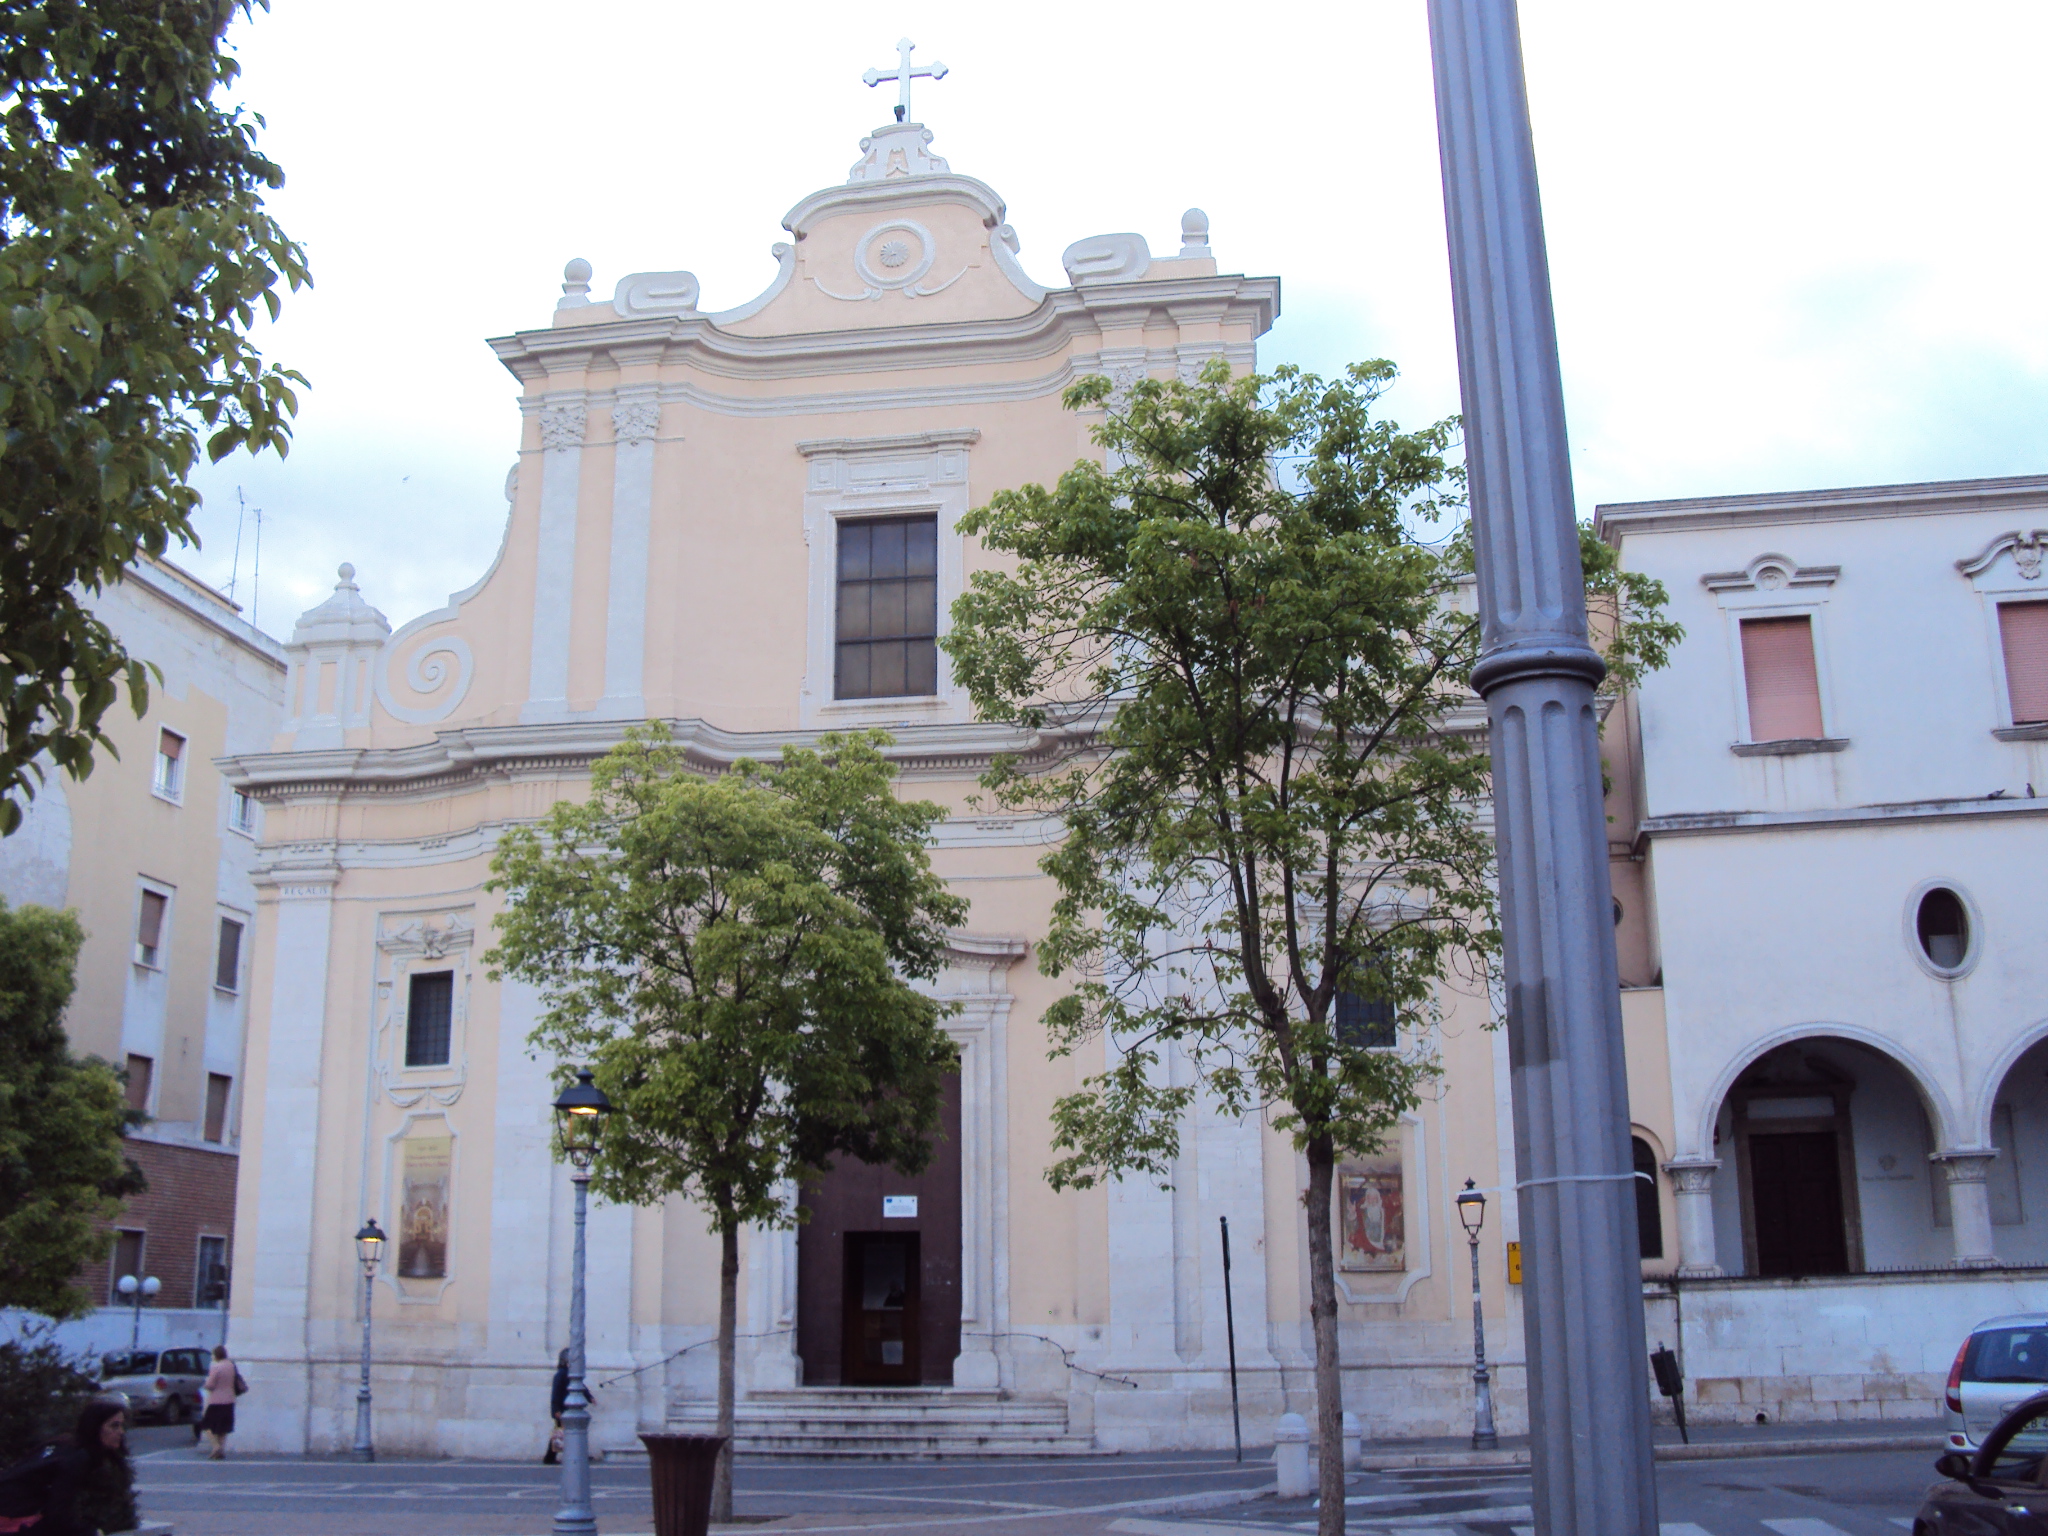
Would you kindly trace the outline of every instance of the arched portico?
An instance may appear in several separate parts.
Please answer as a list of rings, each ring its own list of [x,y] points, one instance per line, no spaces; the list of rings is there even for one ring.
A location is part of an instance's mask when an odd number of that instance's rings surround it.
[[[1754,1044],[1725,1069],[1699,1111],[1697,1149],[1664,1165],[1674,1183],[1681,1273],[1791,1276],[1993,1262],[1989,1219],[1982,1204],[1983,1170],[1991,1149],[1975,1140],[1959,1145],[1953,1097],[1909,1051],[1866,1030],[1825,1024],[1787,1030]]]

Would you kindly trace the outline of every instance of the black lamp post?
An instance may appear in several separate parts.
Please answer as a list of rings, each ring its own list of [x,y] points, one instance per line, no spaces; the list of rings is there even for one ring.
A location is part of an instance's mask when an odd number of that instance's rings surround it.
[[[161,1282],[156,1276],[150,1276],[139,1278],[134,1274],[120,1276],[115,1289],[122,1295],[133,1300],[133,1319],[131,1333],[131,1354],[139,1350],[139,1315],[145,1299],[153,1298],[160,1292]]]
[[[363,1325],[360,1382],[357,1397],[357,1415],[353,1455],[358,1461],[373,1462],[375,1458],[371,1429],[371,1370],[372,1348],[371,1323],[374,1275],[381,1259],[386,1236],[372,1218],[367,1220],[354,1237],[364,1283]]]
[[[1475,1181],[1467,1178],[1464,1189],[1455,1197],[1458,1214],[1468,1236],[1471,1259],[1475,1370],[1475,1418],[1472,1444],[1475,1449],[1493,1449],[1497,1444],[1489,1370],[1486,1365],[1478,1242],[1485,1215],[1486,1196],[1475,1187]]]
[[[568,1376],[562,1419],[563,1439],[561,1482],[562,1501],[553,1521],[554,1536],[594,1536],[597,1528],[591,1504],[589,1464],[589,1400],[585,1382],[585,1247],[587,1187],[604,1117],[614,1108],[588,1069],[579,1069],[576,1080],[554,1101],[560,1149],[570,1165],[575,1194]]]

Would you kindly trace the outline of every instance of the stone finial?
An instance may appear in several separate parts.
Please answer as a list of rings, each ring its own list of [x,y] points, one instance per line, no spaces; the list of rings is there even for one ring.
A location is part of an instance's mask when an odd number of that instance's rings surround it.
[[[356,572],[352,564],[344,561],[337,569],[338,580],[337,585],[337,590],[344,588],[356,590],[354,579]]]
[[[578,257],[570,260],[563,269],[562,296],[555,307],[559,310],[588,306],[592,265],[585,259]]]
[[[1181,225],[1182,247],[1179,253],[1179,258],[1207,258],[1213,255],[1209,242],[1209,217],[1201,208],[1188,208],[1182,216]]]

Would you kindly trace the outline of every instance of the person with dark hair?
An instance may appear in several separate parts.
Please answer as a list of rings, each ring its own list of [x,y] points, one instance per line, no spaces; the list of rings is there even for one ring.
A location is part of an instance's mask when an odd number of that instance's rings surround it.
[[[222,1344],[212,1350],[213,1360],[204,1384],[204,1411],[199,1429],[212,1436],[213,1444],[209,1459],[225,1459],[226,1438],[234,1431],[235,1400],[243,1388],[239,1373]]]
[[[562,1418],[565,1410],[569,1379],[568,1361],[569,1351],[565,1348],[559,1352],[557,1368],[551,1386],[550,1413],[553,1422],[543,1463],[547,1465],[558,1464],[562,1447]]]
[[[124,1398],[108,1397],[91,1400],[82,1409],[71,1432],[46,1449],[42,1455],[0,1475],[0,1532],[32,1532],[34,1536],[94,1536],[108,1527],[105,1516],[133,1526],[132,1485],[125,1444],[127,1404]]]

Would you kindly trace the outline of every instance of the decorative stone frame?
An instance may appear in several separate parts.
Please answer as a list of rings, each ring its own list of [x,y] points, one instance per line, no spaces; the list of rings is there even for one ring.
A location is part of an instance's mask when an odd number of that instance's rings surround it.
[[[954,933],[948,940],[948,964],[927,992],[956,1009],[940,1026],[960,1049],[961,1130],[961,1351],[954,1361],[953,1386],[956,1390],[994,1391],[1015,1386],[1016,1372],[1008,1340],[1010,1288],[1007,1059],[1007,1022],[1014,998],[1008,989],[1007,971],[1028,952],[1023,940]],[[797,1230],[750,1231],[749,1315],[774,1319],[754,1357],[749,1384],[753,1390],[791,1390],[802,1385],[802,1365],[797,1334]]]
[[[802,528],[808,552],[806,662],[799,716],[804,728],[852,728],[905,723],[965,722],[972,717],[965,692],[955,684],[944,649],[938,652],[935,694],[849,700],[835,698],[837,531],[840,522],[930,514],[937,519],[938,633],[948,630],[951,603],[964,589],[964,539],[955,528],[970,506],[969,449],[980,437],[979,429],[967,428],[882,437],[809,440],[795,445],[807,462]]]
[[[1983,920],[1979,909],[1960,881],[1936,876],[1915,887],[1909,896],[1902,913],[1902,934],[1910,954],[1923,971],[1940,981],[1953,981],[1968,975],[1978,963],[1982,953]],[[1952,969],[1937,966],[1919,940],[1918,915],[1921,903],[1928,894],[1937,889],[1944,889],[1953,894],[1963,907],[1968,926],[1967,943],[1962,962]]]
[[[1830,681],[1826,629],[1820,619],[1831,588],[1840,576],[1840,566],[1801,566],[1787,556],[1767,552],[1741,570],[1703,575],[1701,581],[1714,595],[1724,615],[1734,704],[1740,739],[1730,745],[1737,757],[1772,756],[1843,751],[1850,740],[1841,734],[1793,741],[1755,741],[1751,724],[1741,634],[1742,619],[1807,617],[1810,622],[1823,729],[1839,727],[1840,722]]]
[[[429,1102],[442,1110],[453,1106],[462,1096],[469,1072],[467,1031],[475,938],[473,906],[380,913],[377,920],[376,965],[370,1045],[371,1073],[391,1103],[404,1110]],[[416,1067],[405,1066],[404,1055],[410,977],[416,972],[442,969],[444,961],[455,976],[451,999],[449,1058],[447,1063]]]
[[[388,1261],[380,1265],[375,1278],[404,1305],[438,1305],[457,1276],[454,1256],[457,1251],[458,1203],[454,1194],[459,1185],[461,1137],[450,1119],[440,1108],[406,1115],[399,1125],[384,1138],[380,1193],[373,1208],[380,1212],[391,1250]],[[442,1277],[406,1279],[397,1272],[404,1212],[398,1207],[402,1197],[401,1148],[420,1125],[438,1122],[450,1142],[447,1255],[446,1272]]]
[[[1396,1281],[1391,1290],[1354,1289],[1343,1270],[1335,1269],[1335,1286],[1343,1303],[1364,1306],[1404,1303],[1413,1287],[1433,1273],[1434,1237],[1430,1214],[1438,1193],[1430,1188],[1426,1128],[1419,1112],[1403,1113],[1400,1123],[1411,1132],[1399,1155],[1402,1163],[1404,1191],[1412,1189],[1415,1195],[1405,1198],[1404,1221],[1408,1226],[1406,1248],[1409,1266],[1397,1276],[1389,1271],[1372,1272],[1354,1271],[1351,1276],[1364,1285],[1377,1278]],[[1332,1192],[1333,1202],[1341,1202],[1341,1181]],[[1341,1219],[1341,1208],[1333,1213],[1333,1220]]]
[[[2048,528],[2029,531],[2011,530],[1990,541],[1977,555],[1956,562],[1958,571],[1970,580],[1982,606],[1994,695],[1993,737],[2006,741],[2048,741],[2048,723],[2016,724],[2013,718],[2010,685],[2006,670],[2002,630],[1998,610],[2004,603],[2016,601],[2048,602],[2048,577],[2043,574],[2044,552],[2048,552]]]
[[[1735,1154],[1745,1274],[1756,1275],[1758,1266],[1750,1139],[1762,1126],[1765,1134],[1828,1131],[1835,1133],[1844,1229],[1845,1255],[1849,1273],[1860,1274],[1866,1271],[1860,1209],[1860,1182],[1856,1163],[1850,1101],[1856,1083],[1845,1077],[1835,1081],[1744,1089],[1739,1082],[1727,1095],[1733,1111]],[[1831,1116],[1755,1118],[1751,1114],[1751,1105],[1760,1100],[1831,1099],[1834,1108]]]

